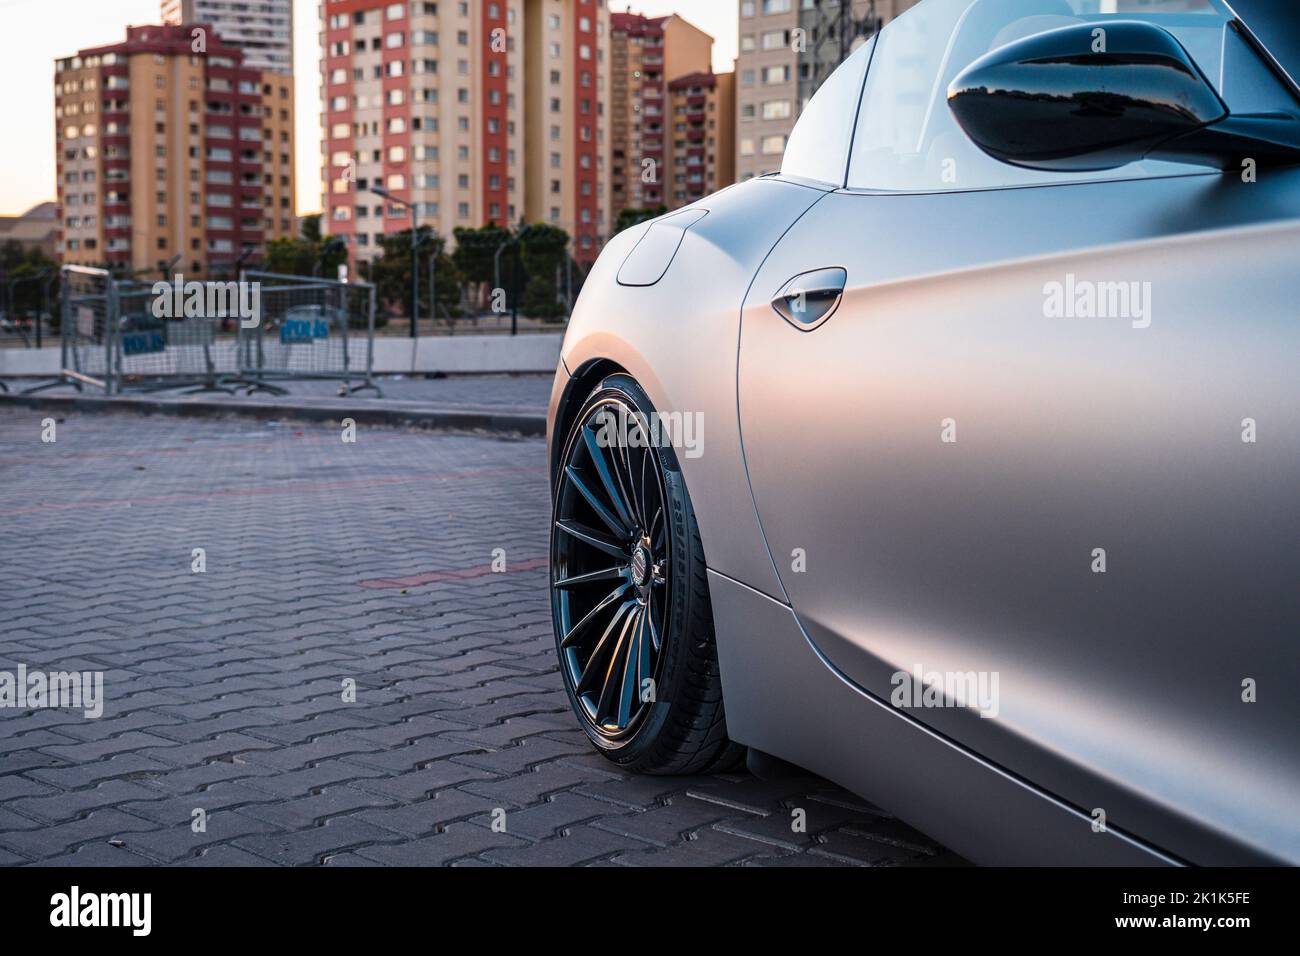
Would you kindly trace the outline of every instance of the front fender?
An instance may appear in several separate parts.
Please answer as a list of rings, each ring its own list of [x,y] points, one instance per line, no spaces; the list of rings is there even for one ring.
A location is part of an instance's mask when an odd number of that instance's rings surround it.
[[[742,456],[736,390],[741,305],[760,264],[786,230],[825,193],[820,190],[771,178],[740,183],[694,205],[709,212],[685,230],[680,247],[663,277],[652,285],[630,286],[617,282],[618,271],[652,222],[622,232],[606,247],[586,282],[570,322],[561,355],[562,367],[552,398],[552,428],[569,401],[581,401],[591,388],[582,370],[617,366],[639,381],[659,412],[694,416],[695,447],[675,449],[696,514],[710,568],[784,601],[784,595],[757,519]],[[568,380],[569,372],[586,387],[575,387]]]

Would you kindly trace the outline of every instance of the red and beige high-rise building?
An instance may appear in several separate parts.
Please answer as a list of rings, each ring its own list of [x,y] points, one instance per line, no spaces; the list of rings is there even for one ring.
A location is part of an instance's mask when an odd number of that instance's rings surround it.
[[[526,76],[525,126],[526,130],[525,210],[527,220],[559,226],[573,236],[573,256],[580,262],[593,261],[612,226],[608,197],[609,167],[609,118],[605,104],[610,86],[609,28],[610,19],[605,0],[526,0],[523,65]]]
[[[671,150],[666,187],[669,209],[677,208],[700,199],[735,181],[735,72],[715,74],[710,71],[688,74],[669,81]]]
[[[680,16],[649,17],[628,13],[611,16],[611,207],[615,213],[630,208],[678,207],[730,183],[735,163],[717,156],[718,140],[730,144],[734,127],[734,84],[711,70],[713,38]],[[719,113],[719,100],[733,105]]]
[[[539,221],[563,227],[573,238],[576,258],[593,257],[609,221],[604,192],[607,141],[601,97],[607,78],[607,15],[603,0],[414,0],[327,0],[321,5],[323,52],[322,101],[325,230],[346,239],[356,259],[373,259],[384,235],[410,229],[410,211],[371,192],[376,184],[415,208],[419,221],[451,240],[455,229]]]
[[[129,27],[124,42],[87,49],[56,62],[55,95],[60,254],[64,262],[107,265],[128,270],[149,270],[178,255],[177,269],[198,276],[227,271],[245,250],[260,250],[268,239],[294,234],[293,107],[292,77],[245,67],[241,51],[227,44],[207,25]]]

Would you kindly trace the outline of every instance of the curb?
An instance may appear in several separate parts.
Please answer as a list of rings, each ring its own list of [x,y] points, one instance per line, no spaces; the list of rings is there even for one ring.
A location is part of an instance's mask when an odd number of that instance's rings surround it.
[[[546,419],[544,415],[505,411],[423,408],[416,406],[386,406],[364,405],[349,406],[250,401],[229,402],[195,399],[155,399],[151,398],[0,394],[0,408],[8,406],[60,412],[121,413],[199,418],[232,416],[262,420],[289,420],[336,423],[349,417],[359,424],[467,432],[481,432],[524,437],[546,436]]]

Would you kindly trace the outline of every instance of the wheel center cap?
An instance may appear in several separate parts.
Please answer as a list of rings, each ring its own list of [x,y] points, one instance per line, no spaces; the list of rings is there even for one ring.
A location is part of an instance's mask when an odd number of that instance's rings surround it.
[[[645,587],[648,583],[651,571],[651,563],[649,553],[643,545],[638,545],[633,552],[631,560],[631,569],[634,582],[638,587]]]

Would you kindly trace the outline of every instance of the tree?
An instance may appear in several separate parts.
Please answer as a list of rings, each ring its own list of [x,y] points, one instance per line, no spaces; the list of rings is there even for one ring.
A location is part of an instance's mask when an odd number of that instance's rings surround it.
[[[452,231],[457,244],[453,257],[465,281],[472,283],[491,283],[495,281],[496,253],[500,246],[512,238],[511,230],[490,223],[478,229],[459,227]]]
[[[325,238],[320,242],[316,260],[320,263],[319,275],[328,278],[337,278],[339,266],[345,264],[348,260],[348,245],[341,236],[331,236]]]
[[[300,237],[308,242],[319,243],[322,239],[321,218],[321,214],[314,214],[302,218],[300,230]]]
[[[557,320],[563,317],[565,313],[564,307],[558,300],[558,290],[554,279],[549,277],[531,276],[528,282],[521,306],[523,313],[533,318],[548,320]]]
[[[268,241],[262,267],[269,272],[302,276],[318,275],[333,279],[337,274],[338,266],[347,261],[347,247],[340,237],[320,237],[318,233],[316,238],[282,238]],[[304,222],[304,234],[310,232],[305,223],[309,220],[318,220],[320,217],[308,217]]]
[[[433,315],[429,293],[429,279],[428,268],[431,255],[436,254],[434,282],[439,315],[458,313],[460,284],[462,277],[453,257],[445,254],[445,240],[425,225],[419,228],[418,261],[420,276],[420,308],[423,315]],[[396,233],[386,234],[380,240],[382,254],[375,258],[369,268],[367,279],[375,284],[377,297],[382,302],[409,309],[412,283],[410,229]]]
[[[662,215],[668,211],[665,205],[649,208],[626,208],[621,210],[617,218],[614,230],[616,234],[626,229]]]
[[[310,275],[318,260],[318,244],[302,239],[280,238],[271,240],[267,243],[263,266],[267,272],[291,275]]]
[[[59,293],[59,265],[38,248],[25,248],[15,240],[9,240],[0,246],[0,312],[8,313],[9,320],[17,320],[49,309],[52,315],[52,323],[57,324],[57,301]],[[47,289],[50,296],[46,300]]]
[[[535,318],[557,319],[563,316],[565,310],[558,301],[557,274],[566,259],[570,238],[565,230],[548,224],[536,223],[521,226],[518,232],[521,258],[527,281],[522,307],[526,314]]]
[[[478,229],[459,227],[452,230],[457,246],[452,255],[463,281],[473,287],[472,297],[475,310],[482,307],[482,292],[497,282],[498,249],[513,238],[511,230],[491,222]],[[516,283],[513,273],[517,251],[508,248],[502,251],[500,262],[502,285],[509,293],[523,283]]]
[[[558,227],[542,223],[522,225],[517,234],[520,242],[522,259],[527,275],[531,278],[538,276],[554,279],[557,269],[565,260],[570,239],[566,231]]]

